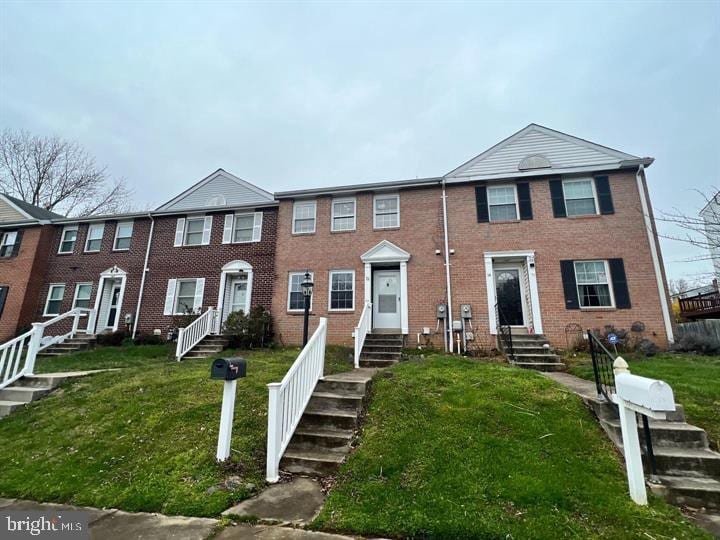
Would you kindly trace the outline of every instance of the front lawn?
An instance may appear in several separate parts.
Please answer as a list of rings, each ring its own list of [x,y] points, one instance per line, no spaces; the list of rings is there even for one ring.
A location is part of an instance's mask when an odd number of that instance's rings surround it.
[[[638,507],[629,499],[623,468],[616,451],[579,398],[540,374],[504,366],[438,355],[399,364],[375,379],[372,398],[358,449],[341,468],[335,485],[313,528],[360,534],[408,538],[672,538],[706,538],[704,533],[687,522],[678,510],[653,497],[648,507]]]
[[[119,371],[102,373],[67,383],[54,393],[1,420],[2,459],[0,463],[0,497],[14,497],[100,507],[114,507],[129,511],[143,511],[213,517],[233,503],[249,496],[252,483],[259,487],[264,484],[267,411],[267,383],[281,380],[298,353],[298,349],[240,352],[248,358],[248,377],[238,381],[233,435],[231,464],[224,468],[214,462],[223,382],[209,380],[210,360],[167,361],[168,348],[161,346],[130,346],[118,348],[107,348],[39,362],[39,371],[47,372],[127,366]],[[329,347],[328,351],[327,372],[350,369],[347,349]],[[229,489],[221,485],[232,476]]]
[[[628,362],[631,372],[640,375],[663,380],[672,386],[677,402],[684,406],[688,422],[698,426],[706,430],[713,446],[717,449],[720,445],[720,357],[675,353],[665,353],[649,358],[639,355],[621,354]],[[593,380],[593,374],[591,360],[585,356],[567,359],[570,373],[586,379]]]

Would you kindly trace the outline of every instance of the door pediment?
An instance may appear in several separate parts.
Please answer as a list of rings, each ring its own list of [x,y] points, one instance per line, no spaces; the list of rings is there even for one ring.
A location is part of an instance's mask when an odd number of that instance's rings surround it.
[[[367,263],[407,262],[411,256],[408,252],[404,250],[392,243],[386,240],[383,240],[375,246],[361,255],[362,262]]]

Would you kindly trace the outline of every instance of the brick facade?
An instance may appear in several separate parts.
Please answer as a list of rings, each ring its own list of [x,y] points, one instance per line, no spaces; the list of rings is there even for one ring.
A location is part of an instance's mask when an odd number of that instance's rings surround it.
[[[214,217],[209,245],[173,247],[177,222],[178,216],[156,217],[144,294],[138,326],[138,333],[150,333],[159,328],[164,336],[173,325],[173,317],[163,315],[168,279],[195,278],[206,278],[202,305],[203,311],[209,306],[217,307],[222,267],[235,260],[243,260],[253,267],[253,279],[251,295],[251,307],[261,305],[270,311],[273,299],[273,282],[275,275],[275,247],[277,223],[277,207],[262,208],[263,216],[261,242],[222,244],[225,212],[209,214]]]

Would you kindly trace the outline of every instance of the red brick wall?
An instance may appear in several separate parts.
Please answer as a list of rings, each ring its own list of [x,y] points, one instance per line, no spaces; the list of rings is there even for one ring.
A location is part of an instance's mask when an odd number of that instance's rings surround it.
[[[154,329],[160,329],[164,336],[173,323],[173,317],[163,315],[168,280],[182,278],[205,278],[203,309],[217,306],[222,267],[233,260],[242,260],[253,266],[253,279],[250,305],[271,308],[273,291],[277,218],[277,208],[264,208],[261,241],[253,243],[231,244],[222,244],[222,240],[225,212],[213,214],[213,224],[209,246],[196,246],[174,247],[174,241],[177,219],[183,216],[172,216],[156,218],[149,262],[149,268],[138,326],[138,333],[152,333]]]
[[[19,252],[16,257],[6,258],[0,258],[0,286],[9,286],[9,291],[0,320],[0,343],[14,336],[20,330],[30,325],[37,301],[37,296],[44,277],[45,266],[44,262],[48,241],[52,232],[52,228],[48,226],[24,227]]]

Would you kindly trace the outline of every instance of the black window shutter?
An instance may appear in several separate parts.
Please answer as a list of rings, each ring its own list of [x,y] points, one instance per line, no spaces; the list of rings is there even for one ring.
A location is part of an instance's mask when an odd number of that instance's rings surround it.
[[[574,261],[570,260],[560,260],[562,278],[566,309],[580,309],[574,268]]]
[[[9,289],[8,287],[0,287],[0,318],[2,315],[5,304],[6,299]]]
[[[562,218],[567,217],[562,184],[562,180],[556,179],[554,180],[550,180],[549,183],[554,218]]]
[[[487,199],[487,190],[485,185],[479,185],[475,187],[476,200],[477,216],[477,222],[489,222],[489,217]]]
[[[14,257],[18,255],[22,239],[23,231],[21,228],[17,233],[11,256]]]
[[[615,300],[616,308],[621,309],[627,309],[631,308],[631,304],[630,300],[623,259],[619,258],[608,260]]]
[[[520,220],[529,220],[533,219],[531,198],[530,193],[530,186],[529,182],[521,182],[517,184],[517,188],[519,208]]]
[[[598,198],[600,213],[603,214],[614,214],[614,208],[608,176],[597,176],[595,179],[595,185]]]

